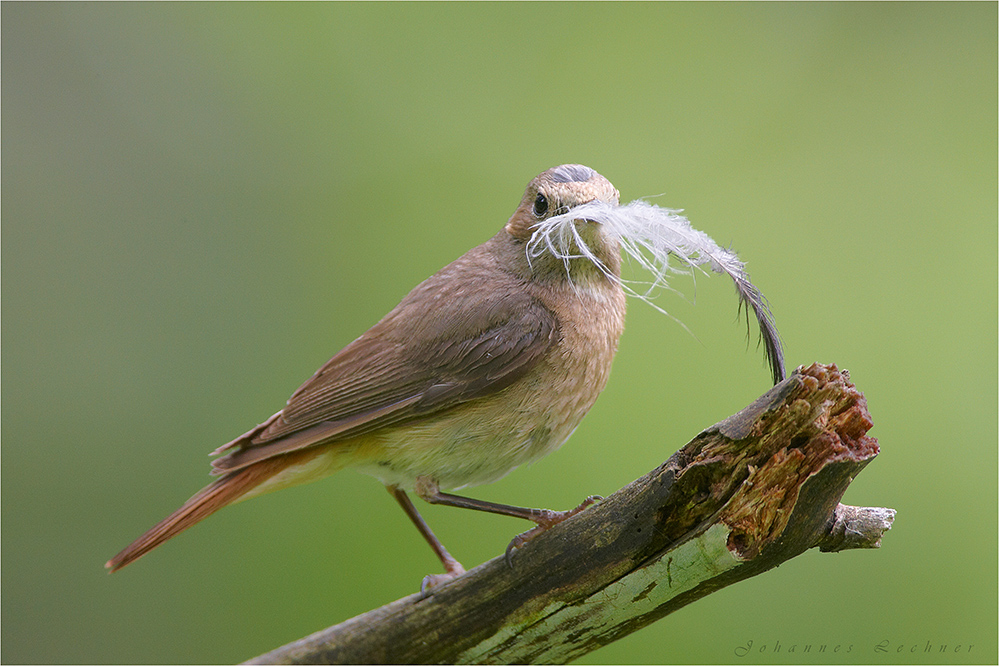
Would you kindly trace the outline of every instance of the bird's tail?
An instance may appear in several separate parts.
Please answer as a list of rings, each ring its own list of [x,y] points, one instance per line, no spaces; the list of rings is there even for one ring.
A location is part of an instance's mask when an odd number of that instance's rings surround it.
[[[326,464],[320,465],[322,474],[317,474],[316,463],[323,451],[315,449],[308,449],[261,461],[252,465],[221,477],[194,495],[177,510],[161,521],[106,563],[104,567],[114,572],[133,562],[164,542],[204,519],[229,504],[279,488],[297,484],[336,471],[334,465]]]

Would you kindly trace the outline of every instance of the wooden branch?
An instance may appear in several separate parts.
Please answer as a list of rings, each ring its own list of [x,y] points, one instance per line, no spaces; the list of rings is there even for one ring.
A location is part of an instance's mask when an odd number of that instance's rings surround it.
[[[601,502],[537,537],[514,555],[512,569],[500,556],[421,597],[417,593],[262,655],[249,663],[566,663],[638,629],[718,589],[766,571],[814,546],[824,551],[878,547],[895,514],[892,509],[848,507],[838,503],[849,483],[879,452],[876,440],[865,435],[872,425],[864,397],[835,366],[816,365],[800,369],[742,411],[701,433],[658,468]]]

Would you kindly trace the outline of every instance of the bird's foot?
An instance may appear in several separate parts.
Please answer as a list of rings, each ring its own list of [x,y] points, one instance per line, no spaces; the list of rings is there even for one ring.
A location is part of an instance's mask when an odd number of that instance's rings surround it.
[[[522,547],[540,534],[546,531],[555,525],[581,512],[593,504],[604,498],[600,496],[595,495],[587,497],[577,508],[563,511],[542,510],[537,517],[532,517],[537,526],[513,538],[506,548],[505,557],[507,564],[512,568],[512,559],[514,551]]]
[[[445,563],[445,573],[439,574],[433,574],[425,576],[421,584],[421,596],[426,597],[429,591],[462,575],[466,572],[462,565],[453,559],[449,562]]]

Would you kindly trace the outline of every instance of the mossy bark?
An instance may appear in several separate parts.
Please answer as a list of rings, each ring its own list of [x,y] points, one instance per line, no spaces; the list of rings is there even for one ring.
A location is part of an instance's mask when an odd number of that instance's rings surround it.
[[[814,546],[824,551],[878,547],[895,514],[891,509],[847,507],[838,502],[854,477],[878,454],[878,443],[866,434],[872,425],[864,397],[834,365],[814,365],[797,371],[739,413],[703,431],[658,468],[598,504],[545,532],[514,554],[512,569],[501,556],[424,595],[409,596],[256,658],[251,663],[565,663],[624,636],[718,589],[766,571]]]

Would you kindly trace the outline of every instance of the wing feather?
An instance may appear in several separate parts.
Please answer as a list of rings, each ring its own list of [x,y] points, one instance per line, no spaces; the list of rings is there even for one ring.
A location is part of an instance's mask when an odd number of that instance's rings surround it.
[[[216,451],[234,450],[213,462],[213,474],[225,474],[267,458],[322,443],[346,439],[384,426],[404,423],[504,389],[531,370],[544,357],[559,335],[555,315],[523,290],[485,289],[475,299],[457,298],[455,279],[433,284],[439,273],[416,289],[378,324],[338,353],[292,395],[284,409],[269,420]],[[408,318],[405,327],[398,320]],[[432,297],[432,307],[425,301]]]

